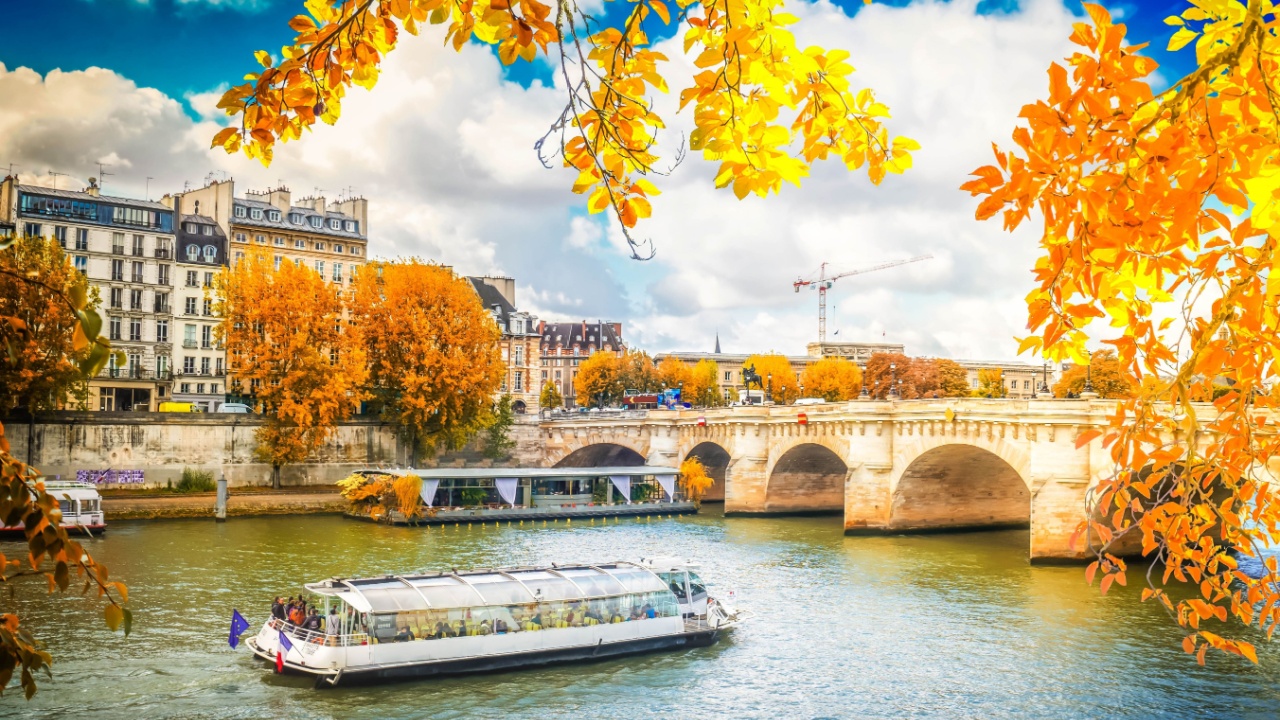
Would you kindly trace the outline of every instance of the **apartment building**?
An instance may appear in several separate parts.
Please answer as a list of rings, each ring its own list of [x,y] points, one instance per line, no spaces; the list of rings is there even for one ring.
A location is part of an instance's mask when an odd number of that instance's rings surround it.
[[[217,327],[221,320],[215,314],[214,277],[227,263],[227,236],[212,217],[194,214],[184,214],[180,198],[175,204],[178,218],[176,256],[174,323],[174,375],[173,398],[178,401],[192,402],[203,412],[216,412],[224,401],[226,392],[225,351],[217,336]]]
[[[0,181],[0,224],[11,226],[14,232],[53,239],[62,246],[74,264],[100,292],[103,333],[111,339],[112,347],[124,353],[125,361],[118,365],[113,357],[105,369],[89,381],[88,408],[100,410],[144,411],[157,409],[159,403],[169,398],[173,354],[171,300],[175,241],[173,212],[168,206],[156,202],[103,195],[93,180],[84,191],[68,191],[21,184],[12,176]]]
[[[577,404],[574,382],[579,364],[597,350],[613,352],[620,356],[626,352],[621,323],[583,322],[539,322],[538,332],[540,339],[541,383],[551,382],[555,383],[565,401],[565,407],[573,407]]]
[[[500,351],[506,371],[499,395],[508,394],[512,397],[512,410],[518,414],[538,412],[541,385],[534,380],[539,366],[539,350],[541,337],[538,330],[538,322],[534,315],[516,310],[515,297],[515,281],[510,277],[468,277],[483,304],[490,312],[501,330]]]

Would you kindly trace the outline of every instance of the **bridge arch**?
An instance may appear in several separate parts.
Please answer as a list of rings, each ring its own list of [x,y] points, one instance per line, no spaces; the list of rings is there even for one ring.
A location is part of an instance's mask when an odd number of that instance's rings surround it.
[[[979,444],[940,442],[916,447],[895,462],[896,471],[890,485],[890,501],[889,528],[897,530],[938,530],[1001,527],[1028,527],[1031,517],[1032,489],[1028,481],[1029,459],[1024,451],[1000,441]]]
[[[594,443],[576,449],[568,453],[554,464],[554,467],[588,468],[593,467],[622,467],[641,466],[646,464],[645,457],[637,450],[627,445],[615,443]]]
[[[715,482],[703,498],[703,502],[723,502],[725,498],[725,479],[731,459],[730,453],[718,443],[711,441],[704,441],[697,444],[683,455],[683,459],[696,458],[703,464],[708,474]]]
[[[849,469],[839,453],[825,444],[814,442],[798,442],[777,456],[767,473],[764,513],[837,513],[843,510],[844,488]]]

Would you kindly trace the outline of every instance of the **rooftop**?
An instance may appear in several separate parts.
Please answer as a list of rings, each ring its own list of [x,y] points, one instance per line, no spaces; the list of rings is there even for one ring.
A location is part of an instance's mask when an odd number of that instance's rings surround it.
[[[311,217],[318,216],[323,219],[356,220],[353,216],[334,211],[319,212],[309,207],[292,205],[288,213],[282,213],[279,221],[270,220],[267,210],[276,210],[275,206],[264,200],[238,198],[233,201],[235,206],[244,207],[247,211],[256,208],[263,211],[261,218],[254,219],[247,212],[245,217],[233,216],[231,222],[234,224],[292,231],[302,231],[313,234],[320,234],[357,240],[365,240],[364,228],[358,225],[356,233],[343,229],[331,229],[325,221],[320,228],[313,228],[308,222]],[[300,214],[303,220],[303,224],[295,224],[289,220],[289,214]]]
[[[92,202],[102,202],[115,205],[143,208],[167,212],[172,212],[172,209],[158,202],[105,195],[94,195],[86,192],[61,190],[39,186],[22,184],[17,186],[21,193],[37,194],[55,197]]]

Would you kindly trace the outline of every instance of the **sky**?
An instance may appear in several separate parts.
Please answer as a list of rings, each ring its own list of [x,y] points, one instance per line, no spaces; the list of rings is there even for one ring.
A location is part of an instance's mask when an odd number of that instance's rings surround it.
[[[991,162],[991,142],[1007,146],[1021,106],[1047,95],[1047,67],[1071,54],[1071,24],[1085,18],[1079,0],[878,0],[873,3],[788,0],[799,42],[848,49],[857,85],[871,87],[892,112],[891,131],[920,141],[913,169],[878,186],[836,164],[818,164],[800,188],[788,186],[778,195],[741,201],[713,186],[715,165],[692,155],[659,183],[663,192],[636,236],[651,238],[658,254],[647,262],[632,261],[610,217],[585,213],[584,198],[569,192],[575,172],[543,168],[532,147],[564,107],[564,92],[546,59],[504,68],[489,47],[471,43],[458,54],[442,46],[442,28],[430,26],[417,37],[404,34],[373,91],[350,90],[340,122],[278,147],[272,167],[207,148],[224,117],[214,106],[223,89],[254,69],[253,50],[278,51],[292,36],[287,19],[304,11],[299,0],[0,0],[7,23],[0,49],[0,173],[13,168],[24,182],[62,187],[79,188],[105,164],[104,193],[150,198],[232,176],[238,192],[284,184],[301,195],[354,193],[370,199],[370,256],[414,256],[447,264],[464,274],[515,276],[519,308],[549,320],[621,321],[629,344],[650,351],[711,351],[718,332],[724,351],[802,353],[817,337],[817,294],[792,291],[796,277],[814,275],[823,261],[837,272],[930,253],[934,259],[839,281],[828,295],[828,340],[902,343],[910,355],[1013,360],[1024,325],[1038,238],[1034,222],[1007,234],[997,221],[975,222],[976,200],[957,188],[974,168]],[[1191,54],[1163,52],[1173,30],[1162,19],[1185,8],[1184,0],[1104,3],[1160,64],[1157,85],[1188,73]],[[676,98],[694,70],[676,37],[653,38],[669,59],[671,94],[654,99],[669,128],[661,146],[669,150],[692,126],[691,115],[675,113]],[[626,2],[603,2],[607,18],[625,10]]]

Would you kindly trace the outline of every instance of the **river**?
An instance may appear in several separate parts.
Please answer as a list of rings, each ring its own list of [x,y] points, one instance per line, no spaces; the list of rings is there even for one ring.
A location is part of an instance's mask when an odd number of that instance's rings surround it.
[[[1204,669],[1179,650],[1180,632],[1155,604],[1138,604],[1136,581],[1103,597],[1084,584],[1081,567],[1031,567],[1026,561],[1027,535],[1022,531],[899,537],[844,537],[838,518],[725,519],[715,508],[698,516],[600,525],[425,529],[387,527],[327,516],[116,523],[105,538],[88,542],[94,554],[130,585],[135,628],[127,639],[104,628],[98,605],[73,594],[44,598],[43,585],[29,584],[19,593],[18,608],[55,655],[55,675],[28,704],[15,686],[0,701],[0,716],[31,718],[452,718],[1028,718],[1275,718],[1280,711],[1280,650],[1262,648],[1262,668],[1213,654]],[[460,678],[316,691],[305,678],[273,675],[243,647],[232,651],[226,640],[233,605],[260,627],[273,594],[296,592],[303,581],[416,570],[621,559],[658,554],[697,557],[713,592],[736,588],[739,605],[758,615],[711,648],[583,665]],[[19,545],[0,542],[0,550],[14,556]]]

